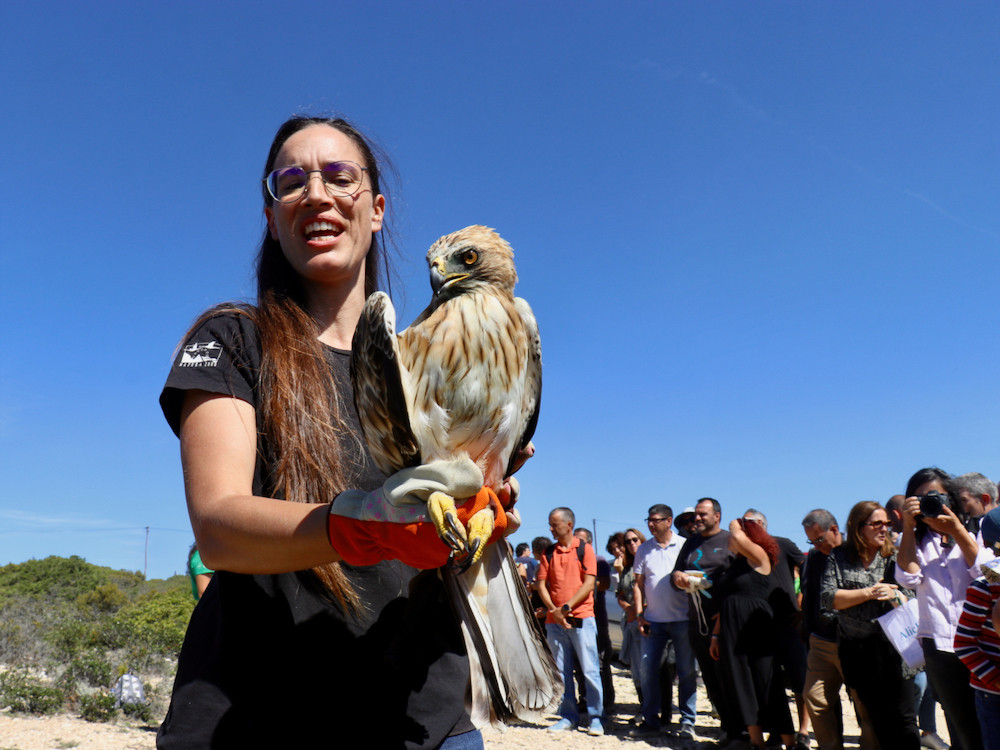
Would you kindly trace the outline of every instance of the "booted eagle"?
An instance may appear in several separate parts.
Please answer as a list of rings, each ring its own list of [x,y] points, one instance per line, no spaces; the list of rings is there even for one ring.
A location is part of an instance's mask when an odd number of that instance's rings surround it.
[[[511,246],[494,231],[484,226],[471,226],[435,241],[427,255],[433,292],[431,303],[408,328],[396,335],[395,312],[387,295],[379,291],[368,297],[354,337],[351,373],[361,426],[375,463],[386,473],[436,460],[468,456],[483,470],[484,485],[498,492],[528,447],[537,422],[541,385],[541,350],[537,325],[528,303],[512,294],[517,278]],[[435,492],[428,501],[428,512],[442,540],[451,546],[463,563],[462,570],[441,569],[468,647],[472,681],[472,719],[476,726],[536,717],[559,704],[563,684],[547,645],[536,629],[527,595],[505,541],[487,544],[494,527],[494,514],[505,510],[489,506],[469,519],[468,530],[456,519],[454,498]]]

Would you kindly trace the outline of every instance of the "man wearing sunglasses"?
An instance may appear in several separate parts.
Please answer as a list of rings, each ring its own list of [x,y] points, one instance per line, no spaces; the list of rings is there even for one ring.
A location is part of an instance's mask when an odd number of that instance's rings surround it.
[[[673,511],[668,505],[658,504],[649,508],[647,522],[651,538],[640,545],[635,555],[634,599],[642,642],[640,677],[642,688],[642,722],[630,731],[630,736],[645,737],[657,734],[661,731],[661,702],[660,669],[661,660],[669,642],[674,644],[679,685],[679,706],[682,720],[677,735],[682,739],[695,740],[694,726],[696,715],[696,676],[694,655],[689,642],[686,595],[671,586],[671,577],[683,540],[672,533]]]

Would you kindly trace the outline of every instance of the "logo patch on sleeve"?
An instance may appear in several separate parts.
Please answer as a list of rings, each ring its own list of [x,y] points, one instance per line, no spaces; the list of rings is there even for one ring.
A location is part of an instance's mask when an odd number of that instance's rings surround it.
[[[222,346],[215,340],[207,343],[193,343],[188,345],[183,348],[180,359],[178,363],[178,367],[213,367],[217,365],[222,353]]]

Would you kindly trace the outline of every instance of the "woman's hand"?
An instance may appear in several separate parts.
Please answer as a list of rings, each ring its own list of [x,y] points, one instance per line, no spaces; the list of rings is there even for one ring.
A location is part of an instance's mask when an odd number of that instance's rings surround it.
[[[941,515],[936,517],[922,516],[924,523],[932,530],[942,535],[947,535],[953,537],[958,537],[965,529],[957,515],[948,506],[943,506]]]
[[[881,601],[895,600],[896,596],[896,591],[899,587],[895,584],[889,584],[884,582],[880,582],[868,588],[869,598]]]
[[[711,638],[709,652],[712,659],[716,661],[720,660],[721,655],[719,643],[719,634],[713,634]]]
[[[919,498],[915,496],[907,497],[901,509],[904,528],[914,529],[916,525],[916,521],[921,517]]]

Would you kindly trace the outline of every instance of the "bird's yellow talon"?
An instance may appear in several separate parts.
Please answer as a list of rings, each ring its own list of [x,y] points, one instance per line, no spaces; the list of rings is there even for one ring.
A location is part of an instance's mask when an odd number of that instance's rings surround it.
[[[469,520],[468,537],[470,565],[476,563],[481,558],[494,529],[494,513],[491,508],[487,507],[475,514]]]
[[[465,551],[467,536],[466,531],[458,521],[454,499],[441,492],[432,492],[427,502],[428,514],[436,529],[438,535],[445,543],[450,548],[460,553]]]

